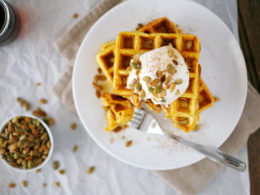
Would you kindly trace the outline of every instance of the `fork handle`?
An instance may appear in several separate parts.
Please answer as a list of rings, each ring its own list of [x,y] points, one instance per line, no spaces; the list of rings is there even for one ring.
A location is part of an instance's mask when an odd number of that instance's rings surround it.
[[[196,143],[191,142],[180,137],[167,132],[166,134],[173,139],[190,147],[203,154],[210,159],[221,164],[225,165],[234,169],[242,172],[245,171],[246,167],[246,164],[240,160],[227,154],[223,152],[218,149],[213,148],[208,146],[204,146]]]

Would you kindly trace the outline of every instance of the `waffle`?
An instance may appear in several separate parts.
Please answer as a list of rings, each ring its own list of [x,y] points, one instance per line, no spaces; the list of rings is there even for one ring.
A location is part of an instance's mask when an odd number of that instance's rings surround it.
[[[109,93],[104,93],[101,98],[102,100],[102,104],[105,108],[106,112],[106,119],[108,122],[106,129],[107,132],[114,130],[116,128],[121,125],[126,125],[132,118],[134,111],[133,107],[130,101],[129,100],[117,95]]]
[[[200,81],[199,96],[199,112],[201,112],[205,110],[213,105],[215,100],[214,99],[214,98],[210,92],[206,85],[200,77]]]
[[[179,51],[184,58],[189,70],[189,85],[185,93],[176,100],[171,104],[169,109],[170,117],[173,122],[175,126],[179,127],[183,129],[187,132],[193,129],[196,123],[199,119],[198,109],[199,109],[198,99],[199,97],[199,64],[198,64],[200,48],[200,44],[198,39],[196,36],[187,34],[171,34],[161,33],[147,34],[139,32],[120,32],[117,38],[116,47],[116,54],[114,68],[114,74],[113,87],[114,91],[118,94],[129,96],[133,95],[133,90],[126,88],[127,82],[127,78],[131,70],[130,64],[130,60],[135,57],[136,54],[146,52],[150,50],[164,46],[170,43]]]
[[[104,43],[101,48],[102,51],[97,54],[96,56],[96,60],[98,64],[111,84],[112,85],[113,85],[113,81],[114,67],[115,47],[114,43],[112,44],[108,43]]]
[[[110,82],[113,83],[113,75],[114,65],[113,65],[115,50],[114,52],[115,48],[116,41],[114,40],[115,41],[110,41],[102,44],[100,52],[96,55],[96,60],[98,64]],[[141,28],[138,30],[139,32],[152,33],[158,32],[165,33],[174,33],[181,32],[181,30],[177,28],[177,26],[167,18],[166,17],[162,17],[149,23],[145,26]],[[140,104],[138,102],[136,105]]]
[[[177,28],[177,26],[171,21],[167,18],[166,17],[162,17],[162,18],[157,19],[149,23],[143,27],[137,30],[137,31],[142,32],[149,34],[154,33],[181,33],[181,30]]]

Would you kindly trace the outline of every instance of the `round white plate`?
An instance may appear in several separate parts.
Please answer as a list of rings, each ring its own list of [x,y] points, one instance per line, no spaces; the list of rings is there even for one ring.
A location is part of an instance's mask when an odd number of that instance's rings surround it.
[[[212,107],[202,113],[200,122],[202,126],[200,130],[196,132],[184,133],[180,130],[173,130],[178,134],[189,140],[199,143],[215,147],[219,147],[229,136],[235,127],[242,113],[245,102],[247,91],[247,81],[246,68],[243,56],[239,46],[233,35],[222,21],[214,14],[204,7],[191,1],[177,0],[133,0],[121,4],[112,9],[99,19],[87,34],[84,39],[77,54],[73,74],[73,95],[77,111],[84,126],[90,135],[96,142],[100,146],[106,151],[118,159],[135,166],[148,169],[159,170],[175,169],[190,165],[204,158],[204,156],[183,145],[162,136],[149,136],[130,128],[118,133],[105,133],[105,127],[107,123],[105,119],[105,113],[101,105],[101,100],[96,98],[95,91],[92,85],[93,78],[97,71],[97,65],[95,59],[95,55],[99,50],[102,43],[115,39],[120,31],[133,31],[136,27],[138,23],[147,23],[157,18],[165,16],[176,23],[186,33],[197,35],[200,39],[201,45],[200,63],[202,68],[202,77],[205,82],[214,96],[218,96],[221,100]],[[164,127],[173,128],[173,126],[169,120],[165,120],[163,114],[159,115],[155,114],[160,120]],[[125,147],[126,140],[133,140],[132,147]],[[114,143],[110,143],[110,138],[114,138]]]

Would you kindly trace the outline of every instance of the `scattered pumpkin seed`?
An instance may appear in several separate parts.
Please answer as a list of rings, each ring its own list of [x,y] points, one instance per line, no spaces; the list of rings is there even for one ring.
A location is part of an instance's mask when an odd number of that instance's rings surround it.
[[[197,131],[201,128],[201,124],[196,124],[193,130],[196,131]]]
[[[172,64],[168,64],[167,67],[167,72],[171,74],[175,74],[176,73],[176,69],[175,68]]]
[[[60,182],[55,182],[55,186],[57,187],[60,187]]]
[[[66,173],[66,170],[65,169],[61,169],[60,171],[59,169],[59,173],[62,175]]]
[[[89,167],[89,168],[87,172],[87,174],[91,174],[95,171],[95,167],[93,166]]]
[[[42,83],[38,82],[37,81],[36,86],[41,86],[41,84]]]
[[[78,18],[78,13],[74,13],[76,14],[73,14],[73,18],[75,19]]]
[[[48,185],[45,183],[42,184],[44,188]]]
[[[149,76],[144,76],[143,79],[143,81],[148,82],[152,81],[151,80],[151,77]]]
[[[125,143],[126,147],[130,147],[131,146],[133,141],[131,140],[126,141],[126,145]]]
[[[47,104],[48,101],[45,99],[43,98],[38,101],[42,104]]]
[[[77,128],[77,124],[76,123],[72,123],[71,125],[71,129],[74,130]]]
[[[23,182],[22,180],[22,184],[25,188],[26,187],[28,186],[28,182],[24,180]]]
[[[177,88],[176,95],[180,95],[180,90],[178,89]]]
[[[78,147],[76,144],[73,148],[73,152],[75,153],[76,151],[77,153]]]
[[[220,98],[216,96],[214,98],[215,103],[216,102],[220,101]]]
[[[9,188],[13,188],[16,187],[16,184],[14,183],[9,183],[8,186]]]
[[[20,97],[17,97],[17,101],[19,104],[22,100]]]
[[[60,165],[59,161],[55,160],[54,162],[53,160],[53,169],[56,170],[58,169]]]
[[[41,169],[39,169],[35,170],[36,173],[40,173],[41,171]]]

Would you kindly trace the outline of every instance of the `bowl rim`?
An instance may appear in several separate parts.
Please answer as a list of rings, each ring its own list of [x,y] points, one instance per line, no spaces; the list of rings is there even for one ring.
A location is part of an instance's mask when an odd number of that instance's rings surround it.
[[[12,169],[13,170],[21,172],[31,172],[41,168],[45,165],[46,165],[50,158],[51,158],[53,151],[54,145],[54,141],[52,133],[49,127],[43,120],[38,117],[34,116],[30,114],[18,114],[20,115],[15,115],[11,117],[10,117],[2,123],[1,124],[0,134],[3,130],[3,127],[11,120],[16,117],[20,116],[29,117],[35,119],[37,119],[43,126],[47,132],[51,143],[51,145],[49,153],[46,159],[38,166],[31,169],[23,169],[14,167],[10,165],[0,156],[1,161],[8,167]]]

